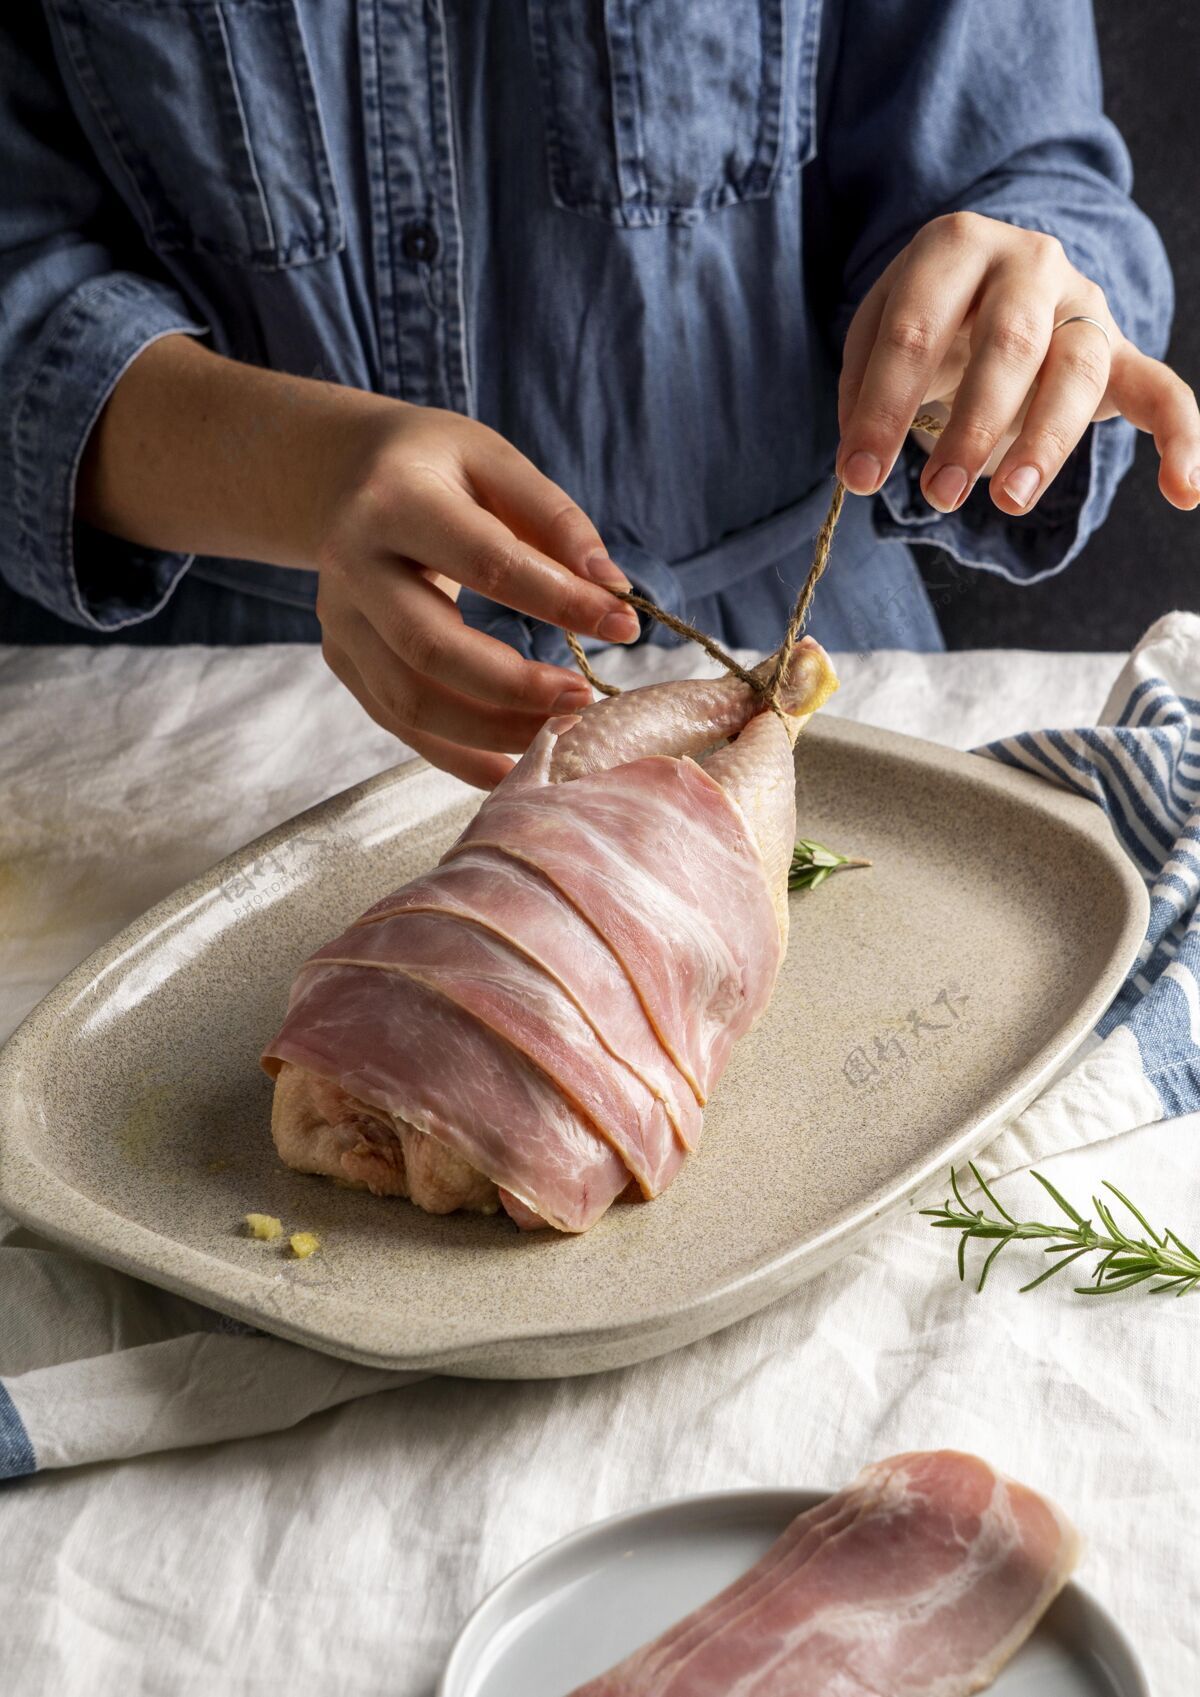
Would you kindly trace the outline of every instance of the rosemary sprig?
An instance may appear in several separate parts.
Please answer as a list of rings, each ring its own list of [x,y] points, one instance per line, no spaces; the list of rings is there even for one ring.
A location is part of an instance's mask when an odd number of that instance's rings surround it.
[[[1140,1210],[1112,1184],[1104,1180],[1103,1188],[1113,1194],[1146,1234],[1140,1237],[1122,1228],[1109,1202],[1097,1195],[1091,1202],[1103,1230],[1098,1230],[1037,1171],[1031,1173],[1062,1212],[1067,1224],[1018,1220],[1002,1206],[974,1164],[970,1163],[971,1174],[998,1217],[991,1218],[982,1210],[971,1210],[962,1196],[954,1169],[949,1176],[955,1202],[919,1211],[937,1228],[959,1230],[958,1265],[960,1280],[966,1277],[965,1257],[968,1239],[992,1240],[993,1245],[983,1262],[975,1289],[982,1291],[991,1267],[1003,1249],[1017,1240],[1051,1239],[1043,1253],[1055,1258],[1047,1268],[1019,1289],[1024,1292],[1040,1286],[1080,1257],[1096,1252],[1101,1255],[1091,1283],[1074,1287],[1080,1295],[1112,1294],[1151,1279],[1150,1292],[1184,1294],[1200,1283],[1200,1257],[1171,1230],[1156,1233]]]
[[[811,840],[799,839],[795,844],[788,876],[788,890],[815,889],[836,871],[871,866],[870,860],[841,855]]]

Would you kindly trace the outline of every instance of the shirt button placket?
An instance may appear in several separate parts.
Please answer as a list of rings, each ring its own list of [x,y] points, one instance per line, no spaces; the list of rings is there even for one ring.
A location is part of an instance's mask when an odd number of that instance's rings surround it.
[[[414,403],[470,412],[461,272],[462,245],[444,22],[439,1],[419,7],[402,0],[366,0],[361,16],[368,155],[372,178],[372,208],[380,333],[386,390]]]

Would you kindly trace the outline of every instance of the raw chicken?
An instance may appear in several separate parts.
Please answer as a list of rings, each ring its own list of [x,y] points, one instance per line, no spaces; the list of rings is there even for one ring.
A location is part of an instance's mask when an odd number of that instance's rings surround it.
[[[280,1155],[290,1166],[410,1200],[432,1213],[505,1210],[521,1227],[587,1230],[619,1195],[659,1196],[699,1140],[702,1108],[736,1041],[767,1007],[788,937],[786,879],[795,832],[792,744],[807,718],[837,686],[828,658],[809,638],[792,655],[777,715],[737,678],[653,685],[547,722],[436,869],[385,898],[300,968],[283,1028],[263,1057],[276,1082],[272,1129]]]
[[[865,1469],[853,1484],[796,1519],[755,1567],[722,1593],[607,1673],[579,1688],[573,1697],[835,1697],[966,1697],[985,1688],[1029,1635],[1079,1559],[1079,1537],[1051,1502],[1000,1475],[978,1457],[943,1451],[902,1455]]]

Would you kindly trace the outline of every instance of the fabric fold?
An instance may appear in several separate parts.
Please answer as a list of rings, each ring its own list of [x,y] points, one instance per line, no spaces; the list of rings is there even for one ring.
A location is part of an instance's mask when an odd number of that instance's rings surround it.
[[[979,1164],[987,1176],[1000,1176],[1058,1151],[1110,1138],[1130,1129],[1200,1109],[1200,753],[1200,616],[1176,611],[1155,622],[1136,646],[1114,684],[1095,728],[1025,733],[990,743],[977,752],[1075,791],[1103,807],[1121,844],[1143,875],[1151,901],[1148,932],[1124,985],[1095,1030],[1101,1042],[1064,1073],[990,1145]]]

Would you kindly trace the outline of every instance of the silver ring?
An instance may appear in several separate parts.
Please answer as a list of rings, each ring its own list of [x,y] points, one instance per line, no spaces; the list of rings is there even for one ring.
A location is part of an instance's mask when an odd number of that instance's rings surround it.
[[[1052,327],[1054,332],[1068,325],[1075,323],[1082,323],[1090,325],[1100,330],[1109,346],[1110,350],[1112,345],[1109,331],[1102,322],[1088,315],[1080,314],[1067,317]]]

